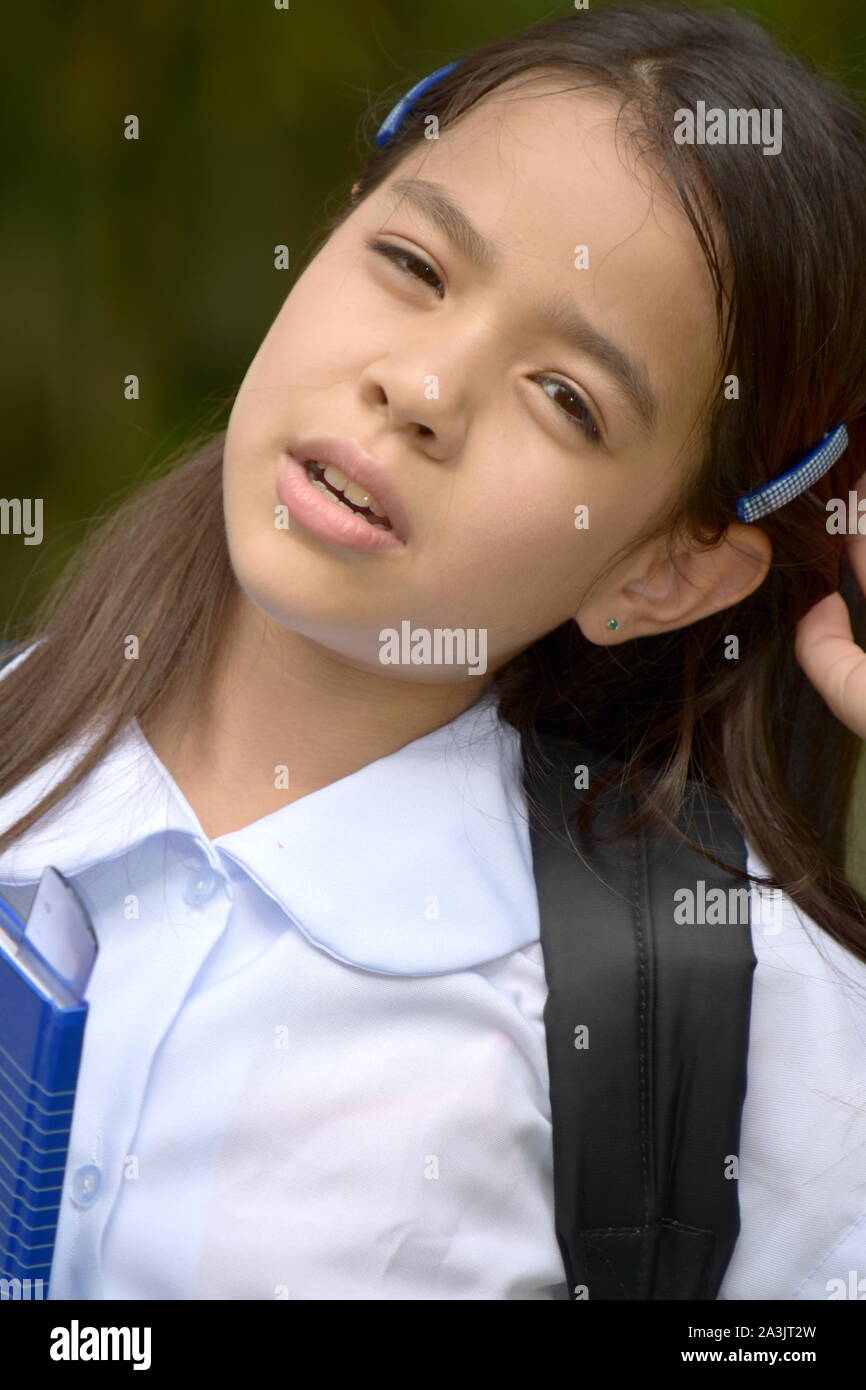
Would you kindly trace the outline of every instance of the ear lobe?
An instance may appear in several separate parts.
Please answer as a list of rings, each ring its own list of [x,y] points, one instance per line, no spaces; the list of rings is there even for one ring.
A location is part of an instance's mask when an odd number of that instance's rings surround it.
[[[649,569],[594,600],[591,613],[583,608],[572,617],[584,635],[595,643],[604,642],[611,614],[616,615],[622,638],[634,638],[679,629],[743,600],[763,583],[772,561],[772,544],[766,533],[753,524],[731,523],[716,545],[684,545],[672,555],[667,549],[661,556],[643,558]]]

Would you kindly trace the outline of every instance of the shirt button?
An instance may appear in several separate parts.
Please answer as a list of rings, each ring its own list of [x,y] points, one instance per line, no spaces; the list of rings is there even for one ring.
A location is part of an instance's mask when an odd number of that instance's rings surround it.
[[[73,1201],[80,1207],[84,1208],[90,1206],[96,1199],[102,1186],[102,1174],[100,1168],[94,1165],[83,1165],[75,1170],[70,1181],[70,1195]]]
[[[218,876],[210,866],[205,865],[195,871],[188,877],[184,894],[184,901],[190,906],[200,906],[207,902],[214,894],[219,880]]]

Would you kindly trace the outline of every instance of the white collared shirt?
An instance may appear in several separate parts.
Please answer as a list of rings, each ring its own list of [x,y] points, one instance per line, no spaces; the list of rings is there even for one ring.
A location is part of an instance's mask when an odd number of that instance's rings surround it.
[[[53,1299],[543,1299],[566,1296],[564,1272],[554,1229],[551,1128],[542,1006],[546,995],[528,829],[511,808],[519,747],[498,725],[495,705],[483,700],[457,720],[240,830],[210,839],[134,720],[107,757],[69,799],[0,856],[0,891],[16,901],[10,882],[35,884],[46,862],[70,877],[91,913],[100,948],[87,993],[89,1008],[50,1291]],[[3,828],[70,764],[59,757],[0,801]]]
[[[453,722],[237,831],[211,839],[134,720],[80,787],[0,856],[0,893],[22,907],[48,862],[70,877],[90,911],[100,948],[87,994],[89,1009],[50,1291],[52,1299],[547,1299],[568,1297],[554,1226],[550,1108],[543,1014],[546,989],[518,736],[487,696]],[[741,1233],[720,1292],[723,1299],[844,1297],[830,1281],[866,1275],[866,969],[783,899],[782,922],[752,921],[756,965],[739,1172]],[[86,739],[0,798],[0,827],[6,828],[67,772]],[[766,872],[749,848],[749,872]]]

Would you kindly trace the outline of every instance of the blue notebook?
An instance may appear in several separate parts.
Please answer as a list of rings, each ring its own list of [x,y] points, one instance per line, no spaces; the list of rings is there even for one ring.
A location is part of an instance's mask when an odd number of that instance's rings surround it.
[[[87,1011],[83,998],[96,956],[97,944],[89,914],[71,884],[51,865],[43,872],[26,924],[9,902],[0,896],[0,1298],[23,1297],[47,1297]]]

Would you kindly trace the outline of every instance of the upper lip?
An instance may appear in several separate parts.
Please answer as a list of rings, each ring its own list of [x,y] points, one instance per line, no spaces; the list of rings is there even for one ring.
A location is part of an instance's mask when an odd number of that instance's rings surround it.
[[[332,464],[359,486],[371,494],[385,511],[395,536],[405,543],[408,535],[408,521],[392,480],[381,465],[367,454],[353,440],[336,437],[316,437],[301,440],[291,448],[291,453],[302,465],[312,459],[325,465]]]

